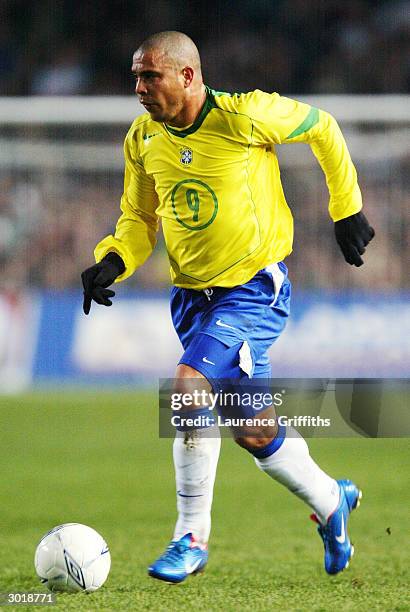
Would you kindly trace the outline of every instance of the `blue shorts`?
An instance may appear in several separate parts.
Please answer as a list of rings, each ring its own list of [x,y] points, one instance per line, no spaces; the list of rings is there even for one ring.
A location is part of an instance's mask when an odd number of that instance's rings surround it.
[[[261,270],[246,284],[231,288],[215,287],[201,291],[173,287],[171,295],[171,313],[174,326],[185,351],[179,363],[189,365],[206,377],[214,387],[214,381],[228,378],[232,379],[269,378],[272,373],[267,351],[284,329],[289,312],[291,288],[287,275],[287,267],[281,262],[269,266]]]

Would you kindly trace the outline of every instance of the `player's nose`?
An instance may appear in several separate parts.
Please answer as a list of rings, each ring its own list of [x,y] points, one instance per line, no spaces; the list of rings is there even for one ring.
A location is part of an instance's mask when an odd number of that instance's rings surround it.
[[[143,83],[142,79],[136,79],[135,92],[137,95],[146,94],[147,92],[147,90]]]

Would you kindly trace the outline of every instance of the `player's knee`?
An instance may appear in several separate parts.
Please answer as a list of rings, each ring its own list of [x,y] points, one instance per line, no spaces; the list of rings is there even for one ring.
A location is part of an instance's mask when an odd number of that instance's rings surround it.
[[[269,436],[265,436],[261,437],[255,435],[253,436],[247,436],[235,437],[235,441],[238,445],[247,450],[251,452],[265,447],[272,442],[276,435]]]
[[[187,398],[191,395],[195,403],[189,407],[193,408],[197,408],[204,404],[204,398],[212,389],[210,384],[207,380],[201,373],[190,366],[183,364],[178,364],[176,372],[176,376],[173,387],[173,392],[181,396],[186,396]],[[202,399],[200,404],[196,406],[197,402],[194,399],[199,397]]]
[[[206,380],[204,376],[199,371],[192,367],[188,365],[180,363],[182,364],[178,364],[176,371],[176,380],[189,379],[202,379]]]

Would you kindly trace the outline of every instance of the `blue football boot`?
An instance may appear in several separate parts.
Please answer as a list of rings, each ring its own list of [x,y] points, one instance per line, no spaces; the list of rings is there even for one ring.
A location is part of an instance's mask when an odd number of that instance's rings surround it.
[[[201,548],[195,541],[192,534],[188,533],[183,536],[179,541],[172,541],[165,551],[148,569],[148,574],[152,577],[171,583],[179,583],[186,579],[188,575],[197,573],[203,570],[208,560],[208,551]]]
[[[319,523],[318,532],[324,542],[325,555],[324,561],[326,573],[334,575],[348,567],[350,560],[354,553],[354,548],[349,539],[347,532],[347,525],[349,516],[352,511],[359,506],[362,493],[351,480],[338,480],[340,495],[339,503],[336,509],[329,518],[326,525],[321,525],[315,514],[310,516],[315,522]]]

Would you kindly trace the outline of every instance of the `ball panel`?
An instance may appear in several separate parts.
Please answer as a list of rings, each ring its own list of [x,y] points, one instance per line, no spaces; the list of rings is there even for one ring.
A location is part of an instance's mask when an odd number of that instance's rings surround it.
[[[42,537],[35,553],[34,565],[40,581],[53,591],[68,591],[72,592],[81,591],[91,592],[100,588],[107,578],[110,570],[111,560],[108,546],[100,534],[90,527],[77,523],[66,523],[55,527]]]

